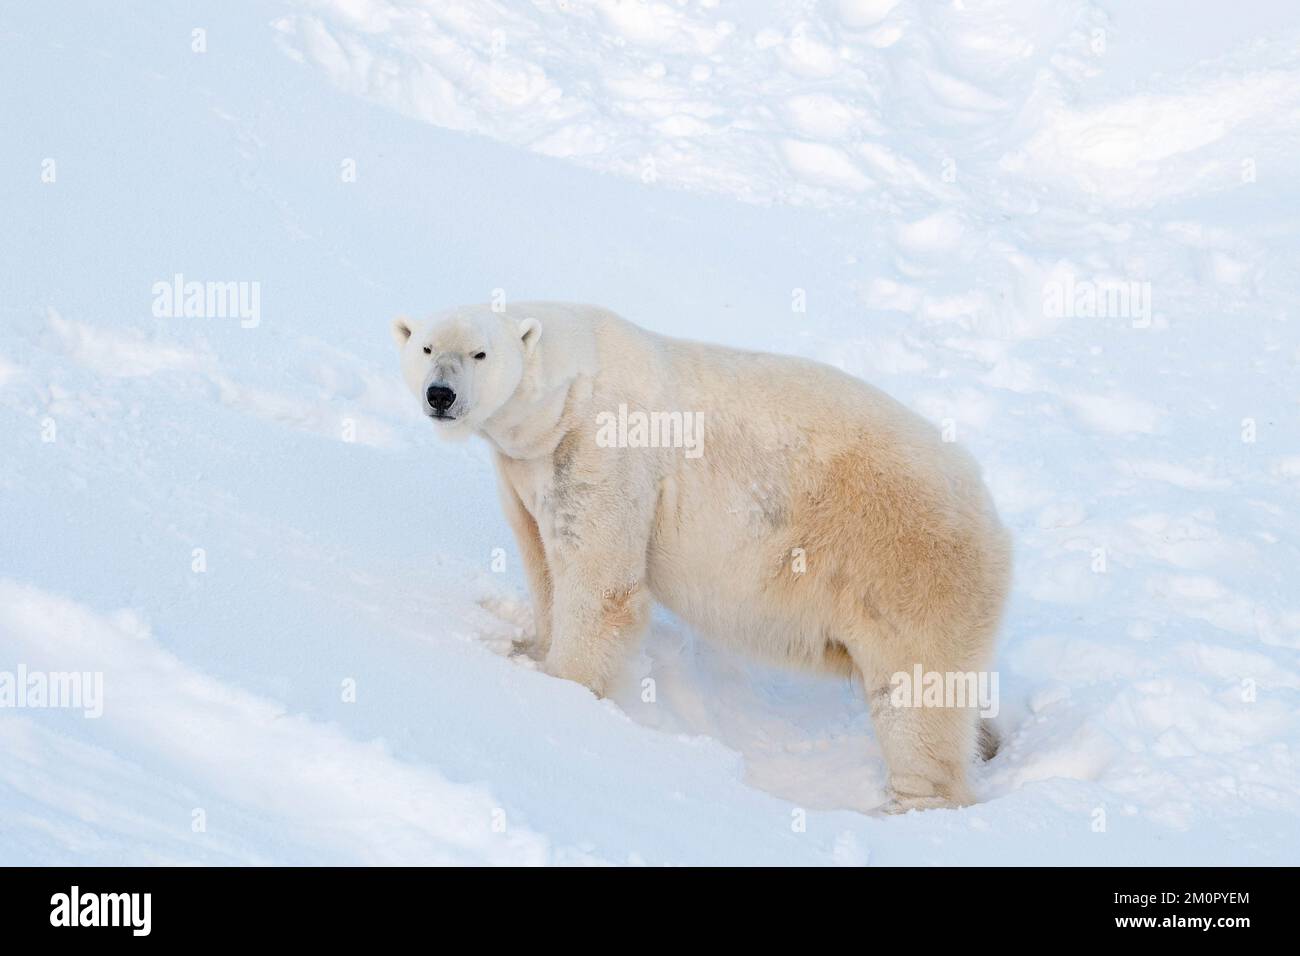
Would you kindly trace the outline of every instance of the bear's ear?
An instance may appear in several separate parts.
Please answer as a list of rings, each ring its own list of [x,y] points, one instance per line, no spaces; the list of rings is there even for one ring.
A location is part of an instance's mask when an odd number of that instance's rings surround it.
[[[399,348],[404,348],[412,334],[412,330],[409,319],[403,316],[399,316],[393,320],[391,327],[392,334],[395,341]]]
[[[542,330],[541,324],[537,319],[530,317],[520,321],[518,327],[519,336],[528,354],[532,351],[540,337]]]

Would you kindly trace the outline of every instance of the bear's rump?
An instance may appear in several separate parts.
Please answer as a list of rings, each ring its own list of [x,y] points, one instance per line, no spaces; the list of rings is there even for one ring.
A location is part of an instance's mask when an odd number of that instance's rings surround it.
[[[732,457],[733,467],[714,457],[708,468],[680,469],[666,483],[648,555],[648,583],[659,601],[706,634],[774,659],[839,670],[845,646],[866,640],[922,647],[946,631],[948,640],[978,647],[999,613],[1005,586],[1004,536],[976,474],[968,474],[965,460],[927,461],[904,447],[882,445],[878,435],[875,442],[855,442],[813,454]]]

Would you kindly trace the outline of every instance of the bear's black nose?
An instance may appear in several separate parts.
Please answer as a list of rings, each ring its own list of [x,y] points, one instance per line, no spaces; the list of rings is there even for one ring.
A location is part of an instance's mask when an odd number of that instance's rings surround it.
[[[442,413],[453,404],[456,398],[454,390],[447,386],[435,384],[429,386],[426,395],[429,406],[437,413]]]

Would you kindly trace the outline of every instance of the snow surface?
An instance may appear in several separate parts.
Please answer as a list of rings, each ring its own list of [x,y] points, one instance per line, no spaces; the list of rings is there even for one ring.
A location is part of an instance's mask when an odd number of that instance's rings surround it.
[[[330,0],[235,3],[5,5],[0,24],[0,670],[102,671],[104,711],[0,708],[0,863],[862,863],[1300,863],[1300,328],[1300,27],[1289,4],[992,0],[787,3],[728,0]],[[387,326],[393,314],[486,300],[499,288],[508,297],[597,301],[654,330],[822,359],[878,384],[954,434],[978,456],[1017,545],[1016,585],[999,654],[1004,751],[973,773],[979,806],[882,818],[884,766],[863,705],[850,684],[774,671],[709,646],[663,613],[610,701],[546,677],[511,650],[529,626],[525,588],[483,446],[438,444],[401,386]],[[152,285],[180,273],[188,279],[260,283],[260,320],[154,317]],[[1048,292],[1134,293],[1122,310],[1050,308]]]

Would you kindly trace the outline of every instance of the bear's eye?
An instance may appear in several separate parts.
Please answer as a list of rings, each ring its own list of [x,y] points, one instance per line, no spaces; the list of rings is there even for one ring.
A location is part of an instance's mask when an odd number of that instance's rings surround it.
[[[481,351],[475,354],[474,354],[473,358],[477,360],[482,360],[486,358],[486,353]]]
[[[426,354],[431,354],[431,347],[427,346],[423,348],[423,352]]]

